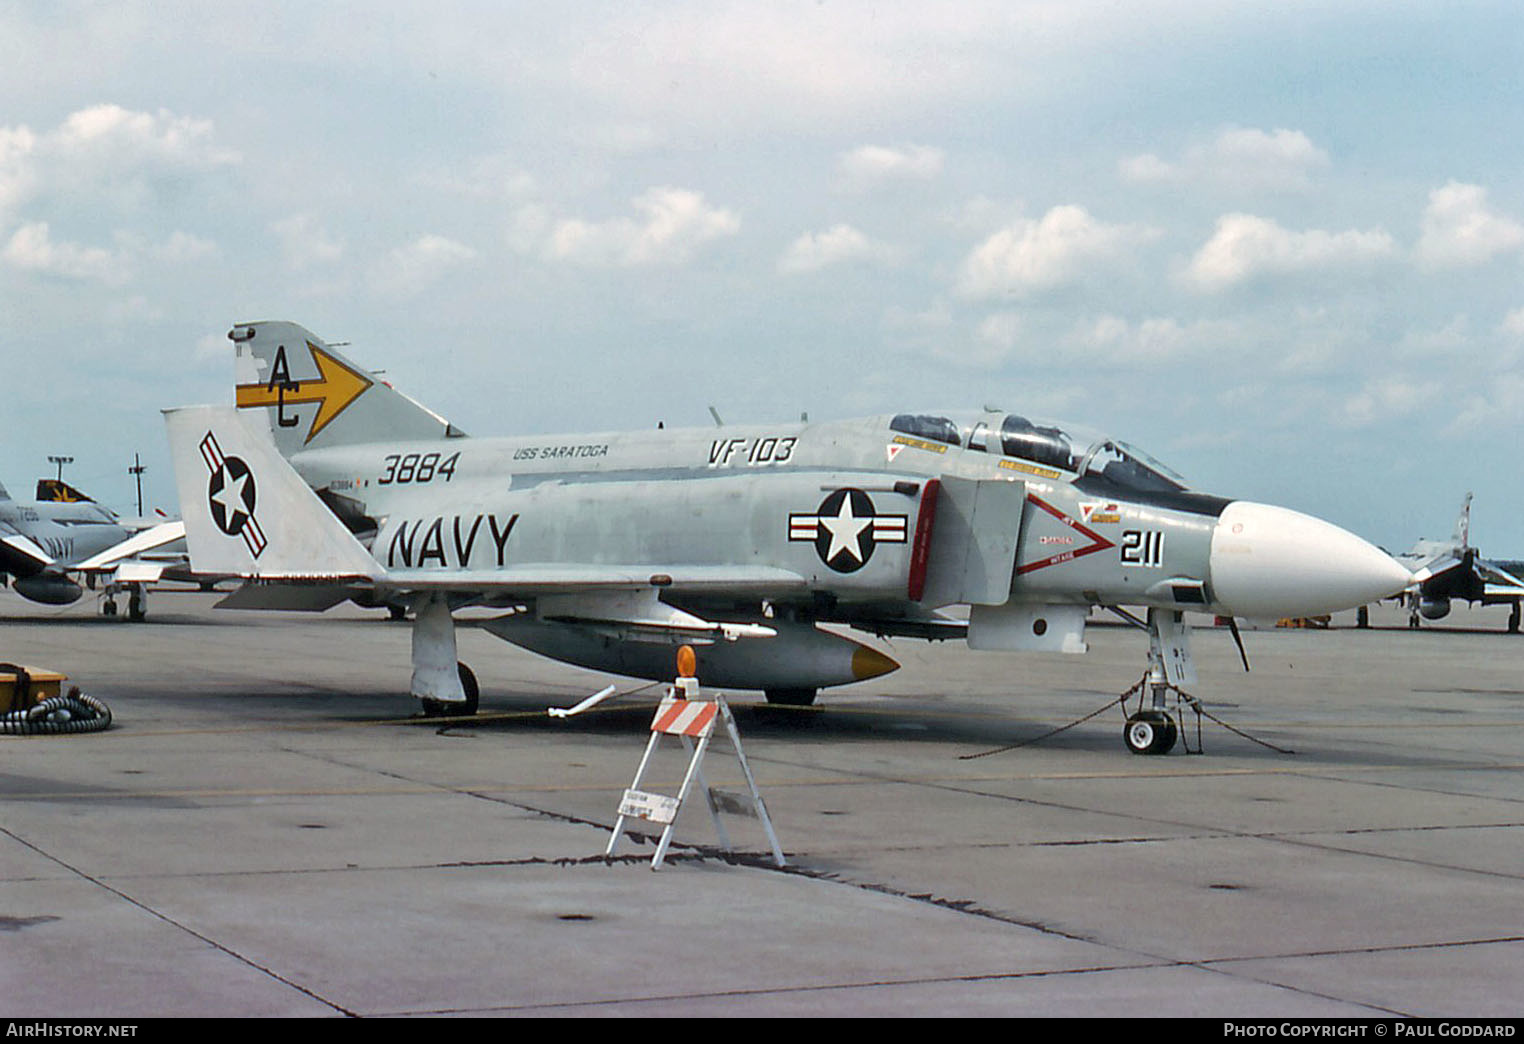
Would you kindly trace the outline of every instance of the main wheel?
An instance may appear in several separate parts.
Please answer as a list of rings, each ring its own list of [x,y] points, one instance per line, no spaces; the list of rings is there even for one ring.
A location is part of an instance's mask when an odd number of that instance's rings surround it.
[[[456,702],[428,699],[420,700],[425,717],[440,717],[471,716],[477,713],[479,705],[479,685],[473,671],[463,663],[457,663],[458,673],[465,696],[464,702]]]
[[[465,703],[459,707],[458,713],[465,715],[474,715],[478,712],[479,700],[479,687],[477,679],[473,671],[463,663],[458,663],[458,673],[466,698]]]
[[[812,705],[816,698],[817,690],[812,688],[785,688],[763,690],[767,703],[774,705],[803,707]]]
[[[1177,737],[1177,729],[1167,715],[1158,711],[1143,711],[1129,718],[1124,729],[1124,741],[1131,752],[1140,755],[1160,755],[1168,753],[1174,747]]]

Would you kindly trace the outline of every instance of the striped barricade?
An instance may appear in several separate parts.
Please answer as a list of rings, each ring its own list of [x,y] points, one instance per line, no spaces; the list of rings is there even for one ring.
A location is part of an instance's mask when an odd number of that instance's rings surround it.
[[[710,700],[698,699],[698,686],[692,677],[684,677],[671,687],[660,703],[651,722],[649,742],[631,785],[622,793],[619,814],[604,854],[611,857],[628,820],[635,819],[661,824],[664,828],[651,863],[653,871],[661,868],[681,807],[695,781],[701,786],[722,846],[728,850],[731,846],[720,813],[751,815],[760,820],[767,834],[776,866],[786,865],[759,791],[744,754],[734,719],[721,694]],[[731,795],[709,787],[702,774],[701,764],[719,722],[723,722],[750,792],[749,801],[745,795]],[[692,756],[679,793],[675,798],[641,789],[642,782],[659,743],[664,736],[677,737]]]

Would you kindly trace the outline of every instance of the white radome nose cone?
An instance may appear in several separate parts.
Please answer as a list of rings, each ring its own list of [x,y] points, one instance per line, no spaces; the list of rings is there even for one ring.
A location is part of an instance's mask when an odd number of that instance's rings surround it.
[[[1310,616],[1349,609],[1395,595],[1413,580],[1408,570],[1382,550],[1348,531],[1314,517],[1284,508],[1236,500],[1225,508],[1213,533],[1210,555],[1211,586],[1216,602],[1236,616],[1263,617]]]

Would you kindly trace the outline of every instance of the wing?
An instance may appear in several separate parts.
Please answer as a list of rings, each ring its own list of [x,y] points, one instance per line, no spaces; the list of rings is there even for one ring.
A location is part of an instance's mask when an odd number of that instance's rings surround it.
[[[1483,584],[1484,596],[1488,599],[1515,599],[1524,597],[1524,579],[1520,579],[1524,571],[1524,563],[1480,560],[1476,562],[1476,570]]]
[[[27,536],[8,524],[0,522],[0,571],[19,576],[29,576],[53,567],[57,564],[54,558]]]

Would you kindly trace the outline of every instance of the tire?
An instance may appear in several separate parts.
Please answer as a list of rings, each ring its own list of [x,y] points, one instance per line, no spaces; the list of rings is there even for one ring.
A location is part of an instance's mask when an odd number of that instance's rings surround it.
[[[429,699],[420,700],[425,717],[442,717],[473,716],[478,712],[480,691],[478,682],[472,670],[464,664],[457,663],[458,673],[465,696],[465,701],[460,703]]]
[[[1130,717],[1124,728],[1124,742],[1131,753],[1139,755],[1160,755],[1168,753],[1174,746],[1177,739],[1177,729],[1167,715],[1156,711],[1144,711]]]
[[[463,715],[474,715],[478,712],[480,691],[478,681],[473,671],[463,663],[458,663],[458,672],[466,698],[465,703],[458,708],[456,712]]]

